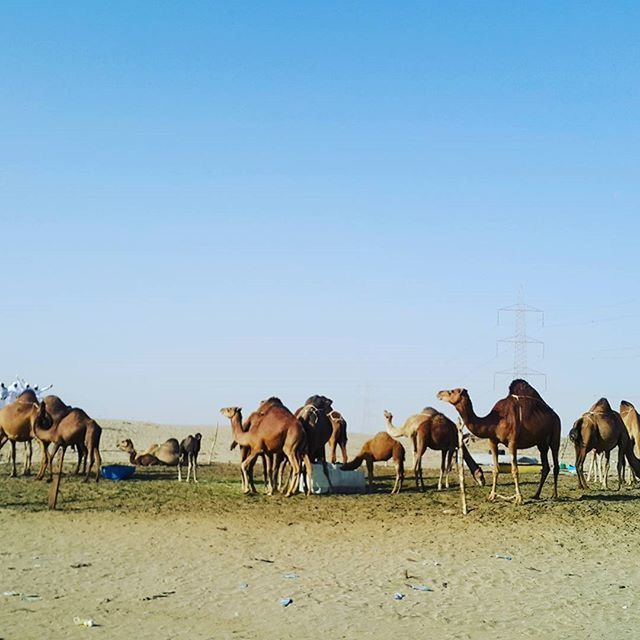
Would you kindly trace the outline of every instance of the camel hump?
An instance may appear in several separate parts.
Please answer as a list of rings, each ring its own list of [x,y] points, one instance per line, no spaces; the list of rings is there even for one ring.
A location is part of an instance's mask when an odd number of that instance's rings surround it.
[[[429,406],[425,406],[420,412],[421,414],[432,415],[436,415],[440,412],[434,408]]]
[[[635,408],[633,404],[627,401],[623,400],[622,400],[620,404],[621,411],[622,409],[629,410],[635,410]]]
[[[534,387],[529,383],[525,380],[521,379],[516,379],[511,382],[509,389],[509,394],[513,395],[533,397],[542,401],[543,399]]]
[[[601,398],[590,408],[590,412],[601,413],[608,413],[613,411],[609,402],[606,398]]]

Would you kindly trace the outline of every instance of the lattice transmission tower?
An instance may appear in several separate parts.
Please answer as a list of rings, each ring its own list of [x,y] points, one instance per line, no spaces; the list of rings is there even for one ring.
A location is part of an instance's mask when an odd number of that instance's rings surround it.
[[[543,377],[546,390],[547,379],[546,374],[528,366],[528,349],[531,344],[539,348],[541,357],[544,358],[544,342],[527,334],[527,314],[533,314],[537,319],[539,328],[544,326],[544,311],[525,304],[521,300],[516,304],[498,309],[498,325],[506,314],[513,314],[515,322],[515,334],[509,337],[498,340],[496,346],[496,355],[499,354],[501,345],[508,345],[513,349],[514,359],[513,368],[505,369],[494,372],[494,387],[495,389],[497,376],[508,376],[512,379],[521,378],[529,381],[535,377]]]

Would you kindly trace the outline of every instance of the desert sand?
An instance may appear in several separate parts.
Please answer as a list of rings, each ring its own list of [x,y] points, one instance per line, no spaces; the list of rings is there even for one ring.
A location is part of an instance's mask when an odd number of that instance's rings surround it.
[[[5,453],[0,469],[0,595],[0,609],[0,637],[6,640],[38,638],[301,638],[384,638],[395,634],[457,638],[518,637],[617,637],[634,632],[639,621],[640,568],[636,559],[639,542],[640,489],[578,491],[575,477],[561,476],[560,501],[549,501],[550,485],[539,502],[531,501],[537,476],[524,478],[525,506],[487,502],[488,487],[469,489],[470,514],[461,516],[457,487],[436,493],[436,471],[429,472],[427,493],[416,493],[409,473],[404,493],[390,497],[392,468],[379,467],[380,479],[373,493],[357,496],[241,496],[235,453],[229,453],[229,430],[220,427],[212,466],[202,465],[199,485],[176,482],[174,469],[139,470],[131,481],[84,484],[72,476],[63,479],[58,512],[46,511],[47,485],[28,478],[9,479]],[[114,451],[116,441],[129,436],[142,447],[172,435],[181,437],[195,428],[104,421],[103,449],[106,462],[125,461],[122,453]],[[207,462],[215,430],[206,427],[201,463]],[[352,456],[365,436],[351,434],[349,448]],[[74,624],[74,617],[94,620],[97,626],[90,629]],[[281,606],[282,598],[293,599],[288,607]],[[510,485],[510,479],[501,474],[501,484]]]

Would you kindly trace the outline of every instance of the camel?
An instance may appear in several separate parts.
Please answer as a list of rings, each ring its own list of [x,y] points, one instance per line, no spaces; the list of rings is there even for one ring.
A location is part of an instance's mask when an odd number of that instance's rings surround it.
[[[419,463],[417,457],[417,432],[419,427],[429,413],[435,411],[435,410],[427,406],[423,411],[410,417],[399,427],[390,426],[393,433],[389,432],[389,421],[387,418],[387,432],[394,437],[400,437],[404,436],[410,439],[412,447],[413,459],[413,468],[415,470]]]
[[[180,459],[180,445],[177,439],[171,438],[159,446],[154,445],[154,453],[137,453],[132,440],[127,438],[117,444],[117,448],[129,455],[130,463],[137,466],[178,466]]]
[[[26,390],[16,400],[0,409],[0,450],[7,441],[11,443],[11,451],[12,469],[9,477],[17,477],[16,460],[16,442],[25,442],[28,446],[22,475],[29,475],[31,466],[32,453],[31,442],[34,436],[34,427],[48,428],[52,422],[51,416],[46,412],[46,406],[42,403],[38,403],[35,393],[31,390]]]
[[[606,398],[601,398],[575,422],[569,434],[570,440],[574,443],[576,454],[576,466],[579,488],[588,489],[587,483],[584,473],[584,462],[589,451],[603,452],[605,457],[602,484],[603,489],[608,489],[608,477],[610,453],[614,448],[618,448],[617,470],[618,474],[618,491],[620,488],[624,477],[625,457],[636,475],[640,477],[640,461],[635,457],[627,429],[621,415],[612,409]]]
[[[458,447],[458,432],[454,423],[442,413],[430,407],[426,407],[419,413],[407,419],[401,428],[394,427],[392,414],[385,410],[384,415],[387,423],[386,432],[394,438],[415,435],[416,451],[414,455],[414,475],[417,488],[424,491],[424,483],[422,469],[422,458],[427,448],[441,451],[441,463],[438,484],[438,491],[442,490],[442,480],[445,479],[445,487],[449,489],[449,475],[454,457]],[[484,486],[484,474],[463,444],[463,457],[470,469],[475,480],[480,486]],[[411,425],[409,429],[405,430],[404,426]],[[417,422],[417,429],[412,428]]]
[[[73,408],[58,422],[52,420],[50,426],[43,428],[36,424],[33,430],[35,436],[42,442],[43,458],[37,479],[41,479],[48,465],[52,468],[57,451],[61,450],[59,469],[62,470],[64,458],[67,447],[72,446],[77,447],[79,459],[84,451],[88,453],[89,463],[85,476],[85,483],[89,479],[95,461],[96,465],[96,483],[100,477],[101,458],[99,447],[102,429],[83,409]],[[51,455],[47,453],[48,444],[54,445]]]
[[[249,427],[247,431],[242,430],[242,415],[240,407],[228,407],[220,410],[222,414],[230,420],[234,438],[240,447],[248,447],[249,451],[241,463],[243,493],[255,492],[251,470],[255,459],[261,454],[265,454],[268,480],[267,493],[271,496],[274,486],[274,455],[284,454],[293,471],[285,495],[290,497],[298,490],[301,467],[300,460],[304,461],[309,480],[312,476],[312,465],[308,454],[305,431],[299,420],[276,398],[270,398],[266,403],[262,403],[258,411],[251,414],[248,421]]]
[[[640,459],[640,417],[633,404],[623,400],[620,404],[620,410],[619,412],[626,426],[634,456]],[[628,482],[630,485],[635,475],[635,479],[639,479],[631,467],[631,475]]]
[[[301,422],[305,430],[307,441],[307,448],[311,462],[320,462],[331,491],[331,483],[326,460],[326,445],[333,433],[333,425],[327,414],[332,410],[332,401],[324,396],[315,395],[308,398],[304,406],[299,408],[294,414]]]
[[[515,496],[506,499],[513,499],[518,506],[523,501],[520,489],[517,459],[517,450],[536,446],[540,453],[542,468],[540,482],[533,499],[539,499],[543,487],[550,470],[548,452],[550,448],[554,465],[554,474],[553,498],[557,499],[557,487],[559,470],[560,418],[544,401],[537,391],[527,382],[518,378],[509,385],[509,395],[496,403],[490,413],[483,417],[478,417],[475,413],[467,390],[461,388],[450,390],[443,390],[437,393],[437,398],[453,405],[471,433],[479,437],[488,439],[493,459],[493,480],[489,500],[494,501],[498,495],[496,491],[499,471],[498,462],[498,445],[502,444],[507,446],[512,459],[511,466],[515,487]]]
[[[347,470],[354,470],[360,467],[364,460],[367,466],[369,488],[371,488],[373,483],[373,474],[374,462],[386,461],[392,458],[394,462],[396,470],[396,476],[394,486],[391,492],[393,494],[399,493],[402,488],[404,479],[404,472],[405,450],[402,444],[393,438],[385,432],[378,432],[375,436],[364,443],[359,453],[352,461],[342,465],[340,469]]]
[[[63,402],[58,396],[52,395],[48,395],[41,401],[45,404],[47,411],[51,417],[53,422],[52,426],[55,427],[72,411],[72,407]],[[36,476],[36,480],[42,479],[48,466],[50,470],[50,474],[52,474],[51,461],[48,450],[50,442],[49,440],[39,440],[41,445],[41,463],[40,468]],[[83,472],[86,473],[87,453],[83,442],[78,441],[73,443],[71,446],[76,448],[78,459],[75,474],[79,475],[81,466],[84,462]]]
[[[196,477],[197,463],[197,459],[200,449],[202,436],[200,433],[196,433],[194,437],[190,435],[181,441],[180,446],[180,461],[178,465],[178,480],[181,481],[181,465],[187,462],[188,467],[186,480],[187,484],[189,482],[190,472],[193,471],[193,477],[194,483],[198,482]]]
[[[336,461],[336,449],[338,445],[341,450],[343,462],[346,464],[348,459],[347,452],[347,423],[343,416],[336,410],[332,409],[327,415],[332,425],[332,433],[329,440],[330,462],[335,465]]]

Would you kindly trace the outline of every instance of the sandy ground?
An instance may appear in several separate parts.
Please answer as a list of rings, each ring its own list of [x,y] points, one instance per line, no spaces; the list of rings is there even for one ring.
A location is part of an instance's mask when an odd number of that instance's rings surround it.
[[[359,496],[293,497],[240,496],[237,469],[224,463],[202,468],[199,485],[177,484],[171,469],[157,469],[126,483],[83,484],[74,478],[64,478],[59,512],[45,511],[47,486],[30,478],[7,479],[8,466],[0,464],[0,593],[16,592],[20,595],[0,595],[0,637],[5,640],[39,638],[300,638],[384,638],[396,633],[454,638],[519,637],[617,637],[635,632],[639,621],[640,566],[638,562],[640,489],[578,491],[573,477],[562,477],[560,501],[529,501],[522,507],[486,501],[487,488],[470,489],[471,514],[460,516],[457,489],[434,492],[435,476],[431,473],[424,495],[410,489],[399,496],[389,496],[390,477],[378,484],[374,493]],[[121,437],[137,437],[142,445],[164,438],[168,428],[106,422],[104,449]],[[74,625],[73,617],[92,618],[99,626],[89,629]],[[225,461],[229,435],[219,433],[220,461]],[[525,481],[524,497],[533,495],[535,477]],[[434,591],[424,592],[410,588],[424,584]],[[279,603],[283,597],[294,600],[286,609]]]

